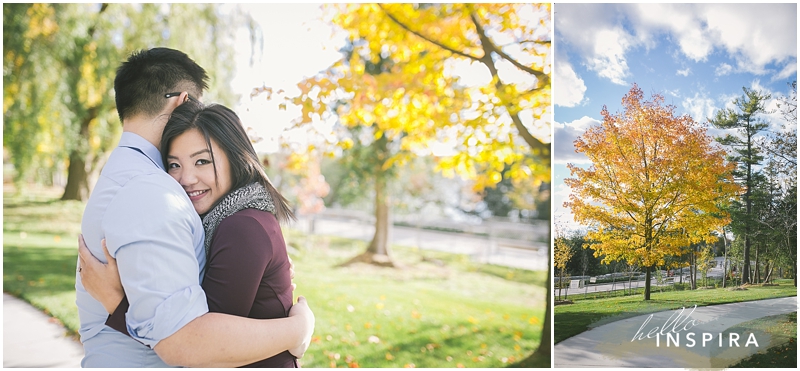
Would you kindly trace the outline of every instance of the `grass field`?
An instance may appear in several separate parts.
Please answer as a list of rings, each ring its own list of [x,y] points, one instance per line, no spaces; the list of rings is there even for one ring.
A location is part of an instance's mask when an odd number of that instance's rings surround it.
[[[751,332],[761,332],[769,334],[770,343],[764,346],[766,350],[741,361],[735,365],[730,366],[736,368],[768,368],[777,367],[796,368],[797,364],[797,312],[788,314],[766,317],[742,323],[728,331],[733,332],[737,332],[741,333],[745,330]]]
[[[554,341],[557,343],[594,327],[607,323],[648,313],[694,306],[703,306],[797,295],[797,288],[792,285],[792,280],[776,280],[777,286],[749,286],[748,290],[738,291],[730,291],[722,288],[714,289],[661,292],[651,292],[651,301],[644,301],[641,295],[597,299],[575,300],[574,304],[564,305],[559,305],[554,308]]]
[[[335,266],[365,249],[365,242],[324,236],[310,236],[288,228],[285,235],[295,265],[297,294],[305,296],[316,316],[316,328],[311,347],[302,360],[303,367],[503,367],[512,365],[531,354],[538,345],[544,311],[545,273],[472,263],[467,256],[416,250],[400,246],[394,246],[395,257],[404,267],[395,270],[359,264],[341,269]],[[77,256],[76,245],[83,203],[57,201],[58,191],[30,188],[22,196],[4,192],[3,282],[5,291],[22,298],[57,318],[73,333],[78,327],[77,309],[74,304],[74,281]]]

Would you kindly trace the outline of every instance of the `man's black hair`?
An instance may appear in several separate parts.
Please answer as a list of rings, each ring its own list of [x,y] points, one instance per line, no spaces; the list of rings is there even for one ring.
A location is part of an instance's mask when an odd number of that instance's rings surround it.
[[[117,74],[114,82],[117,110],[121,120],[141,114],[153,116],[161,112],[167,102],[166,93],[177,91],[186,91],[191,95],[198,98],[202,96],[203,90],[208,88],[208,77],[204,69],[197,64],[184,53],[177,50],[166,48],[151,48],[153,49],[136,51],[117,69]]]

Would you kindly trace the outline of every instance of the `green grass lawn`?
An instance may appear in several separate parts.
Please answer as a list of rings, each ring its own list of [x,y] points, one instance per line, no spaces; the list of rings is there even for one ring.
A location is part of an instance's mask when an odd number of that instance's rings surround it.
[[[770,343],[762,347],[766,350],[741,361],[730,367],[737,368],[796,368],[797,364],[797,312],[787,314],[765,317],[743,323],[729,330],[731,332],[737,332],[741,333],[745,330],[751,332],[763,332],[769,334]]]
[[[303,367],[501,367],[513,365],[530,355],[538,346],[544,311],[545,273],[472,263],[467,256],[419,250],[400,246],[394,246],[395,257],[403,266],[397,269],[358,265],[341,268],[335,267],[365,249],[366,242],[323,236],[307,236],[293,229],[284,229],[295,266],[296,295],[305,295],[316,316],[316,327],[312,345],[302,360]],[[5,291],[22,298],[59,319],[73,334],[78,327],[77,309],[74,304],[74,279],[82,203],[56,201],[60,194],[53,190],[30,188],[22,196],[4,193],[3,283]]]
[[[790,280],[776,280],[777,286],[749,286],[747,290],[741,291],[730,291],[722,288],[714,289],[659,292],[651,292],[651,300],[645,302],[642,295],[596,299],[574,300],[574,304],[554,306],[554,341],[557,343],[594,327],[607,323],[644,314],[686,307],[711,305],[792,296],[797,296],[797,289]]]

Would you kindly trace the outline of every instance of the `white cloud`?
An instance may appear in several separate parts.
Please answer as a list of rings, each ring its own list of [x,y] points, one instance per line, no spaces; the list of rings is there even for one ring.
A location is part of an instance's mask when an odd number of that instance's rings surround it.
[[[563,205],[564,203],[570,201],[569,197],[572,193],[572,188],[563,183],[559,183],[555,188],[552,195],[554,206],[553,214],[554,222],[563,226],[569,225],[571,228],[575,228],[574,215],[571,210]]]
[[[785,65],[783,69],[777,74],[773,76],[771,80],[772,82],[780,80],[791,80],[796,79],[797,69],[797,65],[796,60],[793,62],[791,62]]]
[[[733,68],[732,66],[726,63],[722,63],[716,67],[715,72],[715,76],[724,76],[729,74],[732,72]]]
[[[564,183],[561,183],[556,186],[554,192],[551,194],[555,197],[559,198],[563,200],[567,200],[569,199],[569,195],[572,193],[572,189]]]
[[[697,6],[701,17],[707,24],[709,34],[717,46],[723,48],[739,62],[738,68],[750,72],[758,73],[763,70],[765,65],[772,62],[782,62],[797,57],[797,4],[706,4]]]
[[[553,91],[554,95],[554,104],[559,106],[568,107],[573,107],[581,103],[584,97],[586,90],[586,86],[583,81],[575,72],[570,64],[564,59],[555,64]]]
[[[680,70],[679,69],[676,73],[676,75],[680,75],[685,77],[689,75],[691,72],[691,70],[688,66],[687,68]]]
[[[554,133],[555,135],[553,143],[554,162],[561,164],[567,163],[582,164],[589,163],[588,158],[584,155],[575,151],[574,143],[583,133],[587,129],[592,126],[598,125],[602,122],[590,117],[585,116],[569,123],[559,123],[557,121],[554,125]]]
[[[638,39],[647,40],[654,38],[658,33],[665,32],[673,34],[683,54],[695,61],[704,61],[712,49],[712,43],[704,36],[702,20],[696,18],[694,12],[690,9],[691,5],[661,4],[638,4],[625,8],[628,17],[635,27]]]
[[[680,89],[677,89],[669,90],[668,89],[664,91],[664,94],[667,95],[677,98],[681,98]]]
[[[628,85],[624,79],[629,75],[629,69],[625,55],[627,51],[631,46],[629,37],[621,27],[609,30],[602,30],[596,33],[597,38],[594,49],[594,57],[589,59],[588,63],[588,67],[597,72],[599,76],[606,78],[615,83],[621,85]]]
[[[620,26],[614,24],[612,17],[603,17],[598,15],[608,13],[609,8],[613,10],[614,5],[590,4],[557,4],[554,11],[559,14],[555,18],[556,22],[555,29],[557,33],[556,40],[564,40],[576,47],[582,63],[600,76],[608,79],[617,84],[627,85],[624,79],[629,75],[629,69],[624,54],[637,42]]]
[[[572,127],[581,132],[585,131],[591,127],[596,126],[603,122],[587,116],[581,118],[570,123],[566,124]]]
[[[626,53],[640,47],[649,49],[655,46],[655,40],[662,34],[678,45],[682,54],[695,62],[703,62],[715,51],[723,51],[737,63],[728,72],[747,72],[757,74],[773,73],[769,64],[776,63],[780,76],[788,76],[795,67],[786,68],[785,64],[796,64],[797,48],[797,4],[556,4],[556,26],[557,38],[575,46],[584,63],[599,75],[619,84],[623,82],[628,73]]]
[[[683,100],[682,105],[683,109],[698,123],[705,123],[708,118],[712,118],[716,110],[714,99],[708,97],[704,94],[698,92],[692,97],[688,97]]]

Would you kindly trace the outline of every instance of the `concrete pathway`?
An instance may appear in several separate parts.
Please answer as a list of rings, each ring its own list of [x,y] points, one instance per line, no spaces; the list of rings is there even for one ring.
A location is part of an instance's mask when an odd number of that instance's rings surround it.
[[[605,367],[712,368],[725,368],[748,356],[767,349],[770,345],[769,335],[761,332],[752,333],[757,346],[749,341],[751,332],[744,330],[738,333],[737,343],[730,340],[736,336],[730,336],[724,331],[741,323],[762,317],[795,312],[798,308],[797,297],[782,298],[710,306],[667,311],[634,317],[602,325],[565,340],[555,345],[554,367]],[[656,335],[662,327],[664,335]],[[667,337],[668,332],[671,336],[669,345]],[[703,342],[704,336],[709,340]],[[651,338],[646,337],[652,332]],[[676,337],[679,343],[674,343]]]
[[[82,345],[78,341],[66,336],[66,331],[64,327],[56,322],[36,308],[26,302],[3,292],[3,368],[80,368],[80,363],[84,353]]]

